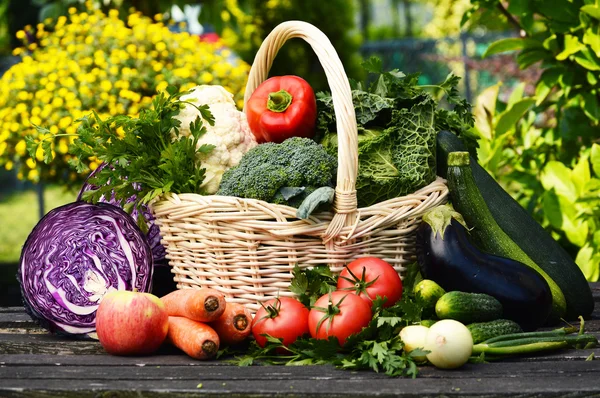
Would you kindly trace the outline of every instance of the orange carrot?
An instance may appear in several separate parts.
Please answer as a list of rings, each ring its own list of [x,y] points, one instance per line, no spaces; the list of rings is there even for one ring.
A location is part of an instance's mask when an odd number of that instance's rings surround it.
[[[218,335],[215,330],[206,324],[202,323],[183,317],[169,316],[169,330],[167,336],[167,341],[183,351],[192,358],[199,359],[209,359],[216,355],[219,348],[220,340]]]
[[[176,290],[166,295],[161,298],[169,315],[189,318],[189,319],[201,322],[209,322],[218,319],[225,312],[226,302],[223,294],[213,289],[207,288],[200,289],[188,289]]]
[[[239,343],[246,339],[251,333],[252,316],[251,313],[244,305],[236,303],[227,303],[225,311],[218,319],[210,323],[219,336],[221,341],[226,344],[234,344]]]

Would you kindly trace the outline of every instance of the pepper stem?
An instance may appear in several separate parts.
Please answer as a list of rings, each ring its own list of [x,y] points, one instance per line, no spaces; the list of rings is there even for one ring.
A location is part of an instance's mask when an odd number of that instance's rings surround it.
[[[270,93],[268,98],[267,105],[267,109],[271,111],[280,113],[285,111],[289,107],[292,102],[293,97],[285,90],[281,90],[279,91]]]

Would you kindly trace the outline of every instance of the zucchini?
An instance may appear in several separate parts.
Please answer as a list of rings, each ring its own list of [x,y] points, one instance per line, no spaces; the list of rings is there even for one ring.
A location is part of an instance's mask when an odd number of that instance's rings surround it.
[[[575,319],[580,315],[585,317],[590,315],[594,308],[594,301],[590,287],[583,274],[573,259],[565,250],[516,200],[511,197],[478,162],[471,157],[471,168],[475,182],[492,215],[502,230],[542,269],[554,280],[565,296],[567,306],[566,319]],[[437,171],[440,176],[446,178],[447,174],[447,157],[449,152],[466,150],[461,140],[454,134],[448,131],[440,131],[437,136]]]
[[[466,326],[471,333],[474,345],[487,340],[496,337],[514,333],[522,333],[523,331],[517,323],[511,320],[505,319],[498,319],[493,321],[485,322],[472,323]]]
[[[422,277],[438,282],[446,291],[459,291],[473,293],[485,293],[497,299],[502,305],[504,318],[515,321],[525,330],[535,330],[545,323],[552,309],[552,295],[548,284],[539,273],[518,261],[485,253],[472,244],[467,228],[462,224],[462,216],[447,205],[438,206],[424,214],[416,235],[416,254]]]
[[[456,291],[445,293],[437,302],[435,307],[437,318],[444,319],[452,319],[466,324],[476,322],[482,322],[500,319],[503,311],[502,304],[496,299],[489,295],[481,293],[471,293]]]
[[[545,279],[549,286],[552,294],[552,311],[548,321],[555,322],[564,317],[566,313],[566,301],[562,291],[554,281],[502,230],[492,215],[474,180],[470,165],[470,157],[468,152],[451,152],[448,156],[448,173],[447,178],[450,195],[454,208],[461,214],[468,225],[472,227],[471,234],[475,243],[481,250],[494,255],[505,257],[518,261],[528,266],[536,271]],[[533,236],[527,239],[535,239]]]
[[[414,294],[422,299],[423,311],[423,317],[427,317],[433,315],[435,312],[435,306],[438,299],[442,297],[446,292],[441,286],[432,280],[424,279],[416,284],[413,290]]]

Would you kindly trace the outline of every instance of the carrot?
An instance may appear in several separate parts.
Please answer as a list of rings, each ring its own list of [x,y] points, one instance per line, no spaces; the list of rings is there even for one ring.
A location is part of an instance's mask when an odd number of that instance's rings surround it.
[[[221,341],[226,344],[234,344],[239,343],[246,339],[251,333],[252,316],[250,311],[243,305],[238,303],[228,303],[224,312],[217,320],[209,323],[212,326],[219,336]]]
[[[213,289],[207,288],[189,289],[176,290],[166,295],[161,298],[169,315],[189,318],[189,319],[201,322],[209,322],[215,320],[221,316],[225,310],[226,302],[223,294]]]
[[[215,330],[206,324],[183,317],[169,316],[169,328],[167,336],[167,341],[184,352],[191,357],[197,359],[208,359],[215,356],[219,348],[220,340],[218,335]]]

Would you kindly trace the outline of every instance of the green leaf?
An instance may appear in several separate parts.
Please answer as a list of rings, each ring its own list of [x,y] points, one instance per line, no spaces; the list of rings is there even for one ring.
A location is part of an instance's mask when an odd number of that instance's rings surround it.
[[[36,159],[36,153],[40,143],[31,135],[27,135],[26,137],[25,135],[26,148],[29,155],[32,159]]]
[[[562,68],[554,67],[545,70],[542,74],[540,78],[536,87],[536,105],[540,105],[547,97],[559,81],[562,73]]]
[[[577,195],[575,187],[572,179],[571,170],[562,163],[558,161],[550,161],[543,169],[540,180],[545,190],[549,190],[554,189],[558,195],[563,196],[574,202]]]
[[[589,229],[589,225],[587,221],[579,217],[578,210],[577,212],[576,204],[572,202],[567,198],[563,196],[559,196],[559,201],[563,217],[562,224],[562,229],[569,241],[577,246],[582,247],[587,241]]]
[[[55,19],[62,15],[66,14],[66,7],[60,2],[54,2],[56,3],[51,3],[44,6],[40,9],[39,14],[39,20],[42,21],[48,18]]]
[[[543,41],[543,47],[553,53],[559,52],[559,46],[556,34],[550,36]]]
[[[577,191],[577,197],[581,197],[584,193],[587,185],[591,178],[590,168],[588,158],[587,156],[581,156],[578,162],[573,169],[571,173],[573,183]]]
[[[52,145],[52,141],[50,140],[45,140],[41,143],[44,154],[44,163],[48,164],[49,163],[53,160],[54,156],[53,157]]]
[[[533,98],[527,98],[517,102],[510,108],[500,114],[496,123],[495,131],[495,135],[498,136],[502,135],[511,129],[515,127],[520,118],[535,104],[536,100]]]
[[[600,8],[596,5],[586,5],[582,7],[581,6],[580,10],[585,13],[598,20],[600,20]]]
[[[596,55],[591,52],[588,48],[583,48],[579,53],[575,55],[575,61],[580,65],[586,69],[593,71],[600,71],[600,61]]]
[[[576,36],[568,35],[564,35],[564,50],[558,54],[555,58],[560,61],[564,61],[570,56],[577,53],[587,47],[582,43],[579,40]]]
[[[582,94],[583,101],[582,102],[582,107],[585,114],[589,118],[595,122],[600,121],[600,108],[598,100],[597,95],[589,92]]]
[[[596,56],[600,56],[600,36],[591,29],[588,28],[585,32],[583,38],[583,43],[587,44],[593,50],[596,55]]]
[[[551,226],[558,230],[562,230],[563,218],[559,200],[553,189],[544,193],[542,199],[542,204],[544,216],[547,218]]]
[[[383,69],[383,65],[381,59],[375,56],[371,56],[368,60],[366,60],[362,63],[362,67],[368,72],[377,74],[382,73]]]
[[[513,51],[539,47],[540,43],[536,40],[529,39],[523,38],[505,38],[494,42],[487,48],[483,55],[483,58],[487,57],[491,55]]]
[[[512,91],[507,103],[507,108],[508,108],[512,107],[515,103],[523,99],[524,92],[526,84],[527,83],[524,82],[517,84]]]
[[[588,244],[581,248],[578,253],[575,260],[576,263],[582,271],[588,281],[597,282],[600,276],[600,256],[598,253],[594,253],[595,251],[593,247]]]
[[[600,178],[600,145],[595,143],[592,146],[590,159],[592,166],[592,168],[596,176]]]
[[[476,104],[473,110],[475,121],[475,126],[482,137],[489,141],[492,139],[494,133],[493,120],[496,113],[496,103],[501,83],[499,83],[487,88],[477,97]]]
[[[545,50],[527,50],[529,51],[524,51],[517,56],[517,63],[521,69],[525,69],[534,64],[540,61],[547,60],[552,58],[552,54]]]

